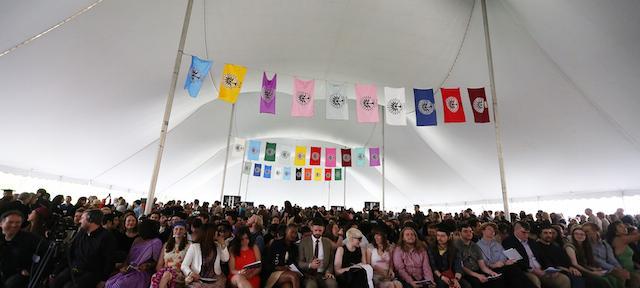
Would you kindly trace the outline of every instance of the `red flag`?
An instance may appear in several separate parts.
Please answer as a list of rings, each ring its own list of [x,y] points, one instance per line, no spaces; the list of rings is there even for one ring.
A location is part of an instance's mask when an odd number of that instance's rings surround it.
[[[325,171],[325,181],[331,181],[332,169],[328,168],[326,168]]]
[[[341,153],[342,167],[351,167],[352,160],[351,157],[351,149],[341,149]]]
[[[486,123],[490,122],[489,109],[484,88],[468,88],[468,92],[474,116],[475,123]]]
[[[310,156],[310,165],[320,165],[321,153],[321,148],[319,147],[314,147],[312,146],[310,150],[311,151]]]
[[[459,88],[441,88],[441,94],[443,102],[444,110],[444,122],[466,122],[465,116],[462,104]]]
[[[304,180],[311,180],[312,178],[312,169],[310,168],[305,168],[304,171]]]

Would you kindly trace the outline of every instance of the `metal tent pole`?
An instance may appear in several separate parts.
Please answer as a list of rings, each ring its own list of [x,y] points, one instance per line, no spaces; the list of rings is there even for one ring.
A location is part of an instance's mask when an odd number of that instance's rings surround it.
[[[234,115],[235,113],[236,103],[233,103],[232,105],[228,132],[226,144],[225,159],[223,171],[222,181],[220,195],[220,201],[224,200],[223,199],[224,190],[226,178],[229,155],[229,151],[230,141],[232,130]]]

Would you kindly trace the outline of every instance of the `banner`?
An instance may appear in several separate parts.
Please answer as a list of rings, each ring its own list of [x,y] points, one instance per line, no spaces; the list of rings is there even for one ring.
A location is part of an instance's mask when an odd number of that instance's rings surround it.
[[[323,173],[322,168],[314,168],[314,181],[322,181],[323,177]]]
[[[437,120],[433,90],[431,89],[414,89],[415,108],[416,122],[417,126],[433,126],[437,125]]]
[[[273,179],[280,180],[282,180],[283,176],[283,168],[281,167],[277,167],[273,168]]]
[[[351,149],[341,149],[341,161],[342,167],[351,167],[352,158],[351,157]]]
[[[255,140],[250,140],[248,145],[247,158],[249,160],[255,161],[259,161],[260,155],[261,145],[262,145],[261,141]]]
[[[296,181],[299,181],[303,179],[303,168],[296,168],[296,176],[295,174]]]
[[[266,178],[271,178],[271,174],[272,166],[268,165],[267,165],[264,166],[263,177]]]
[[[325,167],[335,167],[336,165],[336,148],[325,148]]]
[[[237,65],[229,64],[225,64],[223,70],[222,77],[218,99],[225,101],[229,103],[235,103],[240,92],[246,72],[246,67]]]
[[[352,154],[352,159],[355,159],[355,165],[359,167],[363,167],[366,166],[366,160],[365,148],[361,147],[357,147],[359,148],[354,148]]]
[[[488,109],[488,105],[484,88],[468,88],[468,92],[474,116],[475,123],[486,123],[490,122],[489,112]]]
[[[466,121],[464,111],[461,100],[460,92],[460,88],[441,88],[441,94],[443,102],[444,108],[444,123],[460,123]]]
[[[291,112],[291,116],[298,117],[310,117],[314,116],[314,90],[315,80],[301,80],[297,78],[294,78],[294,88],[293,95]]]
[[[287,145],[279,144],[278,146],[277,144],[276,155],[276,161],[279,165],[284,166],[291,165],[293,162],[293,158],[292,147]]]
[[[253,176],[260,177],[262,172],[262,165],[258,163],[255,163]]]
[[[378,102],[376,86],[372,85],[357,84],[355,85],[356,97],[356,105],[357,118],[358,122],[363,123],[375,123],[379,121],[378,110]]]
[[[276,94],[277,78],[277,74],[274,74],[273,78],[270,81],[267,77],[266,72],[263,72],[262,88],[261,92],[260,105],[260,113],[276,114]]]
[[[332,177],[332,169],[328,168],[326,168],[325,171],[324,176],[324,180],[327,181],[331,181]]]
[[[232,152],[232,157],[242,157],[244,154],[246,142],[245,139],[235,137],[232,145],[233,145],[231,150]]]
[[[370,162],[370,166],[379,166],[380,164],[380,152],[379,147],[371,147],[370,149],[369,147]]]
[[[406,104],[405,88],[398,88],[384,87],[385,99],[385,121],[388,125],[401,126],[406,126],[406,107],[405,102]]]
[[[308,181],[312,180],[312,169],[310,168],[304,168],[304,180]]]
[[[253,162],[243,162],[243,166],[242,171],[243,174],[248,175],[251,173],[252,163]]]
[[[203,80],[207,77],[209,71],[213,63],[213,61],[201,59],[195,56],[192,57],[191,65],[184,85],[184,89],[186,89],[191,97],[197,97],[201,88]]]
[[[313,145],[310,149],[310,158],[309,165],[311,165],[315,166],[320,165],[321,159],[321,148],[319,147],[313,147]]]
[[[276,143],[274,143],[266,142],[265,154],[264,159],[266,161],[271,161],[271,162],[275,161],[276,155]]]
[[[284,167],[283,170],[283,180],[288,181],[292,180],[291,179],[291,167]]]
[[[349,120],[348,99],[345,92],[345,84],[341,84],[328,82],[326,84],[326,89],[327,93],[326,98],[326,119],[339,120]]]
[[[335,168],[334,171],[334,180],[337,181],[341,181],[342,179],[342,168]]]
[[[305,166],[306,164],[306,146],[296,146],[295,153],[294,165],[297,166]]]

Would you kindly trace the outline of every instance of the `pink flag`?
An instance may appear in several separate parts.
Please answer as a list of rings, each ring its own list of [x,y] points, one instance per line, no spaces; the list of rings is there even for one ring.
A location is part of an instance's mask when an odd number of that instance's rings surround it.
[[[378,110],[378,105],[377,90],[374,85],[369,85],[357,84],[355,85],[357,108],[356,106],[357,118],[358,122],[363,123],[375,123],[379,121]]]
[[[370,166],[379,166],[380,164],[380,158],[379,151],[380,153],[379,147],[371,147],[370,149],[369,147],[370,161]]]
[[[315,80],[300,80],[294,77],[294,88],[293,95],[291,112],[291,116],[298,117],[314,117],[314,88]]]
[[[325,167],[336,167],[336,148],[325,148]]]

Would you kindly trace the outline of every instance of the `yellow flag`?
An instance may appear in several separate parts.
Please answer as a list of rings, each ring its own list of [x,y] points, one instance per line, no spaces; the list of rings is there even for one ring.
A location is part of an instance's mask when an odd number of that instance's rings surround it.
[[[314,177],[313,177],[315,181],[322,181],[323,175],[324,175],[322,169],[323,168],[314,168]]]
[[[297,166],[305,166],[306,164],[306,146],[296,146],[295,153],[294,165]]]
[[[220,87],[219,95],[218,99],[231,103],[235,103],[240,92],[242,85],[246,72],[246,67],[237,65],[229,64],[225,64],[222,75],[222,78],[219,89]]]

